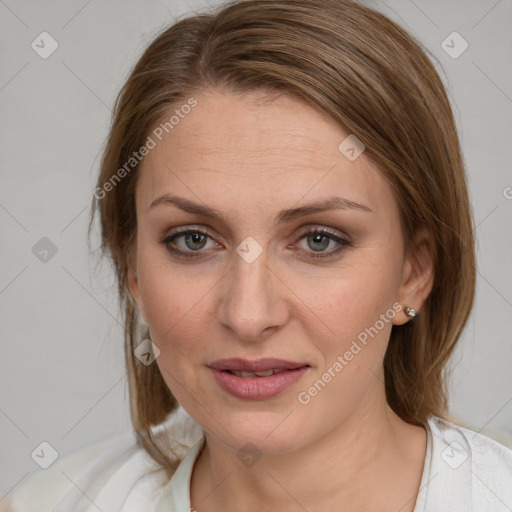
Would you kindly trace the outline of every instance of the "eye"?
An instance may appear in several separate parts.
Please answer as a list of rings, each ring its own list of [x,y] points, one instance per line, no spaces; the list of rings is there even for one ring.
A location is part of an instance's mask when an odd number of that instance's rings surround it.
[[[305,240],[307,248],[299,248],[298,250],[307,258],[313,259],[318,258],[327,258],[335,256],[348,246],[352,248],[353,244],[337,232],[327,228],[314,228],[301,233],[298,241]],[[210,249],[213,247],[207,247],[209,238],[212,242],[214,247],[219,245],[213,241],[209,232],[202,228],[187,228],[179,229],[179,230],[163,238],[159,242],[178,257],[198,259],[202,257],[202,249]],[[332,242],[335,245],[334,249],[328,251],[326,250]],[[177,242],[181,240],[181,245]]]
[[[179,257],[198,258],[202,256],[198,253],[207,246],[207,239],[211,238],[209,232],[201,228],[185,228],[163,238],[160,242],[162,244],[170,251]],[[176,241],[182,239],[181,248]]]
[[[334,231],[329,228],[313,228],[301,234],[299,241],[305,240],[307,249],[300,249],[301,252],[305,253],[305,257],[313,259],[318,258],[328,258],[338,255],[346,246],[351,247],[354,245],[348,240],[335,231]],[[334,250],[326,251],[332,241],[335,245]]]

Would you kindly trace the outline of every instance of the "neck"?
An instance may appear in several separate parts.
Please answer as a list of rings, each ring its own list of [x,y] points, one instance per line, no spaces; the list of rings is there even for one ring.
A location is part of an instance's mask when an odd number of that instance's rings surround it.
[[[404,423],[389,407],[384,399],[374,401],[370,406],[355,412],[333,431],[292,452],[278,455],[263,455],[252,467],[248,467],[237,457],[237,453],[207,434],[205,447],[195,463],[191,484],[192,507],[198,510],[231,510],[235,502],[237,509],[246,511],[279,510],[285,512],[303,509],[319,511],[338,510],[369,510],[412,512],[421,480],[426,448],[426,433],[423,428]]]

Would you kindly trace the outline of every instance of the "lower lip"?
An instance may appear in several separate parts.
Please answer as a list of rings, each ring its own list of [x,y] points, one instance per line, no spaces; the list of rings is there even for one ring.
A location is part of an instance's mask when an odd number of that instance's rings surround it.
[[[228,393],[238,398],[245,399],[262,400],[277,395],[293,384],[301,379],[309,367],[305,366],[294,370],[286,370],[270,376],[264,377],[240,377],[225,371],[221,371],[211,368],[219,386]]]

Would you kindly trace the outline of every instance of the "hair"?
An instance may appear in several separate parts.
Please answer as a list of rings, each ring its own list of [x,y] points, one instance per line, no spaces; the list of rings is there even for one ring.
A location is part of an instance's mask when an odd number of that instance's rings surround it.
[[[103,150],[97,186],[92,203],[89,234],[95,215],[99,213],[101,253],[113,262],[124,321],[125,355],[128,374],[131,416],[139,443],[171,476],[179,461],[160,444],[152,429],[160,424],[179,406],[155,364],[143,365],[134,355],[134,348],[150,334],[147,326],[141,325],[138,308],[128,288],[128,270],[137,230],[135,195],[139,163],[128,172],[120,171],[145,142],[152,128],[171,114],[173,108],[186,103],[195,92],[215,87],[227,93],[241,94],[261,90],[289,94],[328,114],[345,132],[354,134],[366,145],[365,153],[391,185],[400,210],[401,224],[406,247],[421,228],[431,235],[434,273],[433,287],[415,320],[393,327],[384,361],[386,399],[390,407],[406,422],[420,426],[432,415],[443,417],[447,409],[447,363],[471,313],[475,290],[475,258],[473,224],[462,154],[450,103],[441,80],[425,49],[410,34],[379,12],[349,0],[245,0],[228,2],[214,9],[181,19],[156,36],[136,63],[116,98],[110,130]]]

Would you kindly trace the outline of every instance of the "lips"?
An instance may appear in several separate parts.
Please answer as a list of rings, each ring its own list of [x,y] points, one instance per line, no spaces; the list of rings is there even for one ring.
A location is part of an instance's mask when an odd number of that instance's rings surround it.
[[[208,367],[217,383],[222,390],[238,399],[249,400],[265,400],[277,396],[298,382],[310,370],[310,365],[278,359],[263,359],[256,361],[250,361],[242,359],[226,359],[211,363]]]

